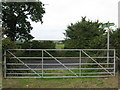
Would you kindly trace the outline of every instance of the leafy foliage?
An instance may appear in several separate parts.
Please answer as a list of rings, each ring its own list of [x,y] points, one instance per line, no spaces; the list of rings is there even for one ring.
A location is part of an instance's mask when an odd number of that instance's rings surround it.
[[[90,48],[95,49],[106,49],[107,47],[107,36],[105,35],[100,35],[102,36],[97,36],[92,39],[94,40],[91,40],[90,44]]]
[[[110,42],[113,48],[115,48],[117,51],[117,55],[120,59],[120,28],[118,28],[118,29],[114,31],[111,35],[111,36],[110,40],[111,38]]]
[[[2,17],[3,25],[2,25],[4,29],[4,35],[5,35],[11,39],[13,41],[15,41],[19,39],[20,40],[29,40],[34,38],[30,33],[30,32],[33,28],[30,23],[29,20],[30,19],[35,22],[39,22],[40,20],[41,24],[43,22],[42,19],[43,15],[45,12],[45,10],[44,10],[42,2],[2,2]]]
[[[2,40],[2,46],[3,50],[10,49],[15,49],[16,47],[16,46],[15,42],[11,41],[11,39],[10,38],[6,38]]]
[[[55,43],[52,41],[44,41],[42,42],[35,40],[31,41],[25,42],[22,44],[22,48],[25,49],[55,49]]]
[[[55,43],[52,41],[40,41],[34,40],[32,41],[25,42],[22,44],[22,48],[25,49],[55,49]],[[25,51],[23,55],[26,56],[41,56],[42,55],[41,51],[34,51],[36,52],[30,51]],[[45,57],[47,55],[48,56],[45,52],[44,55]],[[52,51],[52,53],[53,53],[53,52]],[[54,54],[55,56],[55,53]]]
[[[112,45],[116,50],[116,56],[118,57],[117,60],[117,64],[118,62],[117,66],[119,66],[117,68],[120,74],[120,28],[118,28],[118,29],[114,31],[111,35],[111,42],[110,42]]]
[[[74,24],[72,24],[69,26],[68,26],[65,34],[66,38],[65,44],[65,48],[83,48],[81,49],[86,48],[91,48],[91,44],[90,44],[92,40],[96,37],[103,35],[104,32],[105,34],[105,31],[103,29],[99,28],[101,24],[102,23],[97,22],[99,21],[94,22],[89,20],[87,22],[86,17],[82,17],[82,20],[81,21]]]

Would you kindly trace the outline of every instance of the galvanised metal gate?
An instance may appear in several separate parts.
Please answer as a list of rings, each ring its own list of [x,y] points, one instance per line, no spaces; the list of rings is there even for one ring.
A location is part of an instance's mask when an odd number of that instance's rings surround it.
[[[4,78],[66,78],[85,77],[106,77],[115,76],[115,49],[109,49],[109,51],[108,50],[106,49],[9,49],[5,51],[4,52]],[[109,55],[108,57],[107,53],[109,52]]]

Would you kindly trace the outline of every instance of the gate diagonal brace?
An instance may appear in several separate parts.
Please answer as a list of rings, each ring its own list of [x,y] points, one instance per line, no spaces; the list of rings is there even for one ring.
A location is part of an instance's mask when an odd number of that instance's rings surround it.
[[[44,50],[46,53],[54,59],[64,67],[76,76],[78,77],[78,75],[76,74],[71,70],[62,63],[56,58],[50,54],[50,53],[45,50]]]
[[[36,72],[36,71],[31,68],[21,60],[14,55],[14,54],[7,50],[8,52],[20,62],[24,65],[29,69],[39,76],[39,77],[43,77]]]
[[[102,68],[106,71],[111,75],[113,76],[113,74],[112,74],[100,64],[95,60],[91,57],[84,51],[82,49],[82,52],[86,55],[92,60],[96,63]]]

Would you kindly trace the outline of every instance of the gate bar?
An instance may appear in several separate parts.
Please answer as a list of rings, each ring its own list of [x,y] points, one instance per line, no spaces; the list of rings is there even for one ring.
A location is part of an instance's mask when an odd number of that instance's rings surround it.
[[[96,63],[81,63],[81,65],[99,65]],[[24,65],[21,63],[7,63],[7,65]],[[79,63],[64,63],[64,65],[79,65]],[[26,63],[24,64],[31,65],[41,65],[43,64],[35,63]],[[53,63],[54,64],[49,63],[44,63],[44,65],[59,65],[61,64]],[[104,65],[108,64],[107,63],[100,63],[98,64]],[[108,63],[111,65],[115,64],[113,63]]]
[[[12,75],[35,75],[35,73],[7,73],[5,74]],[[46,75],[60,75],[58,74],[63,75],[69,75],[70,74],[71,75],[73,73],[43,73]],[[94,72],[90,73],[81,73],[84,74],[109,74],[106,72],[100,72],[92,73]],[[42,73],[38,73],[41,74],[42,76]],[[110,72],[113,73],[115,72]],[[75,73],[78,74],[80,73]]]
[[[65,50],[70,51],[76,51],[83,50],[87,51],[85,50],[92,51],[108,51],[107,49],[7,49],[10,50],[22,50],[31,51],[29,50],[34,51],[41,51],[39,50],[43,51],[41,50],[53,51],[57,51],[55,50],[60,51],[67,51]],[[115,51],[114,50],[114,49],[109,49],[109,51]]]
[[[84,77],[88,78],[93,77],[111,77],[111,75],[105,75],[103,76],[77,76],[79,77],[73,76],[60,76],[62,77],[58,76],[46,77],[43,78],[79,78]],[[10,77],[5,77],[8,78],[41,78],[39,77],[12,77],[8,76]]]
[[[18,57],[16,58],[23,59],[41,59],[42,57]],[[54,57],[57,58],[63,59],[68,58],[81,58],[79,57]],[[53,57],[43,57],[45,59],[51,59]],[[107,57],[91,57],[94,58],[109,58]],[[10,57],[11,59],[15,59],[15,57]],[[83,58],[90,58],[88,57],[80,57]],[[113,57],[108,57],[111,58],[115,58]]]
[[[78,68],[44,68],[44,70],[68,70],[69,69],[71,71],[70,69],[74,70],[78,70]],[[11,68],[13,69],[6,69],[9,70],[30,70],[27,68],[18,68],[20,69],[16,68]],[[99,69],[97,70],[102,70],[103,68],[80,68],[82,69],[86,70],[84,69],[88,70],[93,69],[91,70]],[[40,68],[36,68],[38,69],[32,69],[35,70],[43,70]],[[113,68],[104,68],[106,69],[115,69]],[[75,74],[74,71],[73,74]]]

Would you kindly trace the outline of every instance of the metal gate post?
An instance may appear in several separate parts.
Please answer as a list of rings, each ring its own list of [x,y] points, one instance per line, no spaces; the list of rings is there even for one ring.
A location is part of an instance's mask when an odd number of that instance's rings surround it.
[[[109,48],[107,51],[107,68],[109,68]]]
[[[42,49],[42,78],[43,76],[43,53],[44,53]]]
[[[81,49],[79,52],[79,58],[80,56],[79,61],[79,76],[81,76]]]
[[[114,48],[114,77],[115,75],[115,66],[116,68],[115,62],[115,58],[116,52]]]
[[[6,50],[4,50],[4,78],[6,78]]]
[[[107,38],[108,39],[107,42],[107,68],[109,68],[109,38],[110,34],[109,36],[110,32],[108,29],[108,33]],[[109,27],[108,26],[108,28],[109,28]]]

